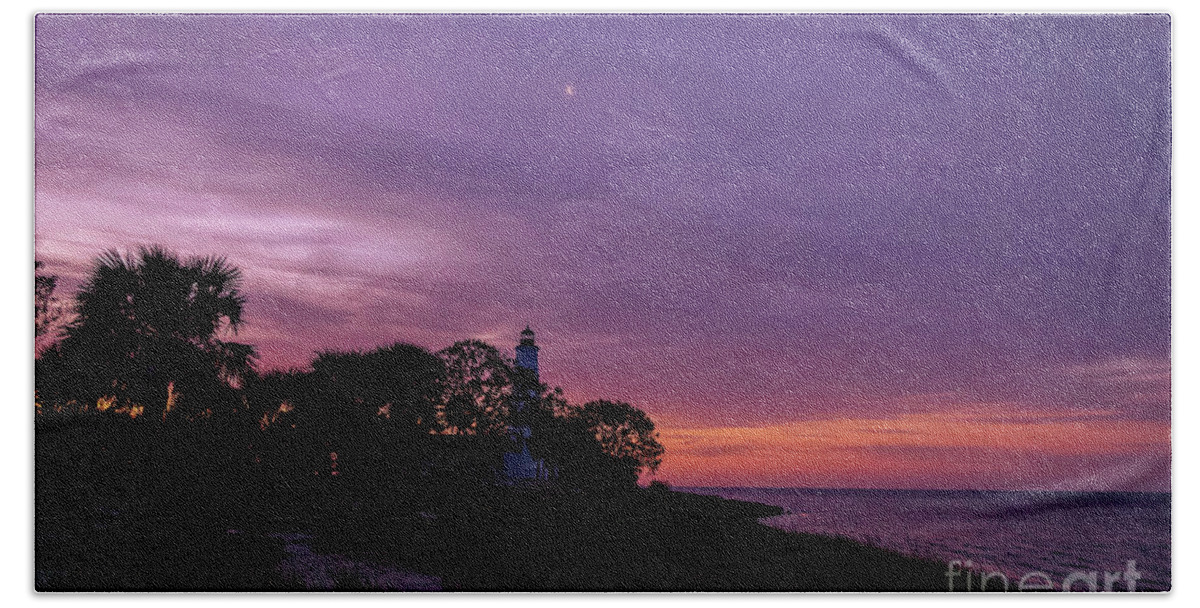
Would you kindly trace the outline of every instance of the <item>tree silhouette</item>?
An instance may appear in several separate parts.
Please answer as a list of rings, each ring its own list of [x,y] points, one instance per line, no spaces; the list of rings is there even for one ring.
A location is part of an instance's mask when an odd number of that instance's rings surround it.
[[[328,351],[319,354],[311,366],[328,404],[351,409],[370,418],[382,418],[400,429],[410,432],[426,432],[437,427],[437,406],[441,393],[441,383],[445,374],[443,362],[439,358],[423,348],[409,344],[399,343],[366,353]]]
[[[414,469],[428,447],[430,433],[441,429],[437,407],[440,401],[444,366],[439,358],[425,349],[410,344],[399,343],[367,352],[322,352],[313,361],[312,383],[316,399],[315,404],[299,404],[300,419],[320,429],[321,439],[336,453],[341,472],[368,486],[382,486],[394,482],[401,473]]]
[[[53,342],[61,332],[60,322],[64,319],[65,308],[55,295],[58,277],[54,275],[39,274],[38,269],[42,268],[43,262],[35,261],[35,343],[42,343]]]
[[[514,392],[513,386],[516,375],[513,364],[494,347],[480,340],[466,340],[455,343],[437,354],[445,362],[446,376],[443,384],[442,417],[445,426],[455,433],[492,435],[507,434]]]
[[[86,403],[107,397],[144,407],[147,414],[166,416],[179,407],[187,417],[213,411],[211,406],[234,399],[233,389],[252,368],[255,354],[252,346],[223,339],[228,334],[235,334],[241,324],[244,299],[240,291],[241,272],[219,257],[199,257],[182,260],[160,246],[142,247],[134,254],[124,256],[112,249],[96,259],[89,279],[77,295],[76,316],[67,326],[65,339],[43,358],[54,371],[63,397]]]
[[[615,461],[619,469],[634,479],[643,471],[654,472],[661,463],[661,458],[665,450],[658,440],[658,435],[653,422],[643,411],[627,403],[618,401],[597,400],[584,404],[578,413],[601,447],[603,453]]]
[[[550,390],[543,384],[535,408],[528,409],[523,413],[532,430],[529,445],[535,458],[543,459],[561,484],[573,487],[634,487],[641,472],[657,470],[664,452],[652,421],[644,412],[628,403],[602,400],[589,402],[581,406],[572,405],[563,398],[561,389]]]

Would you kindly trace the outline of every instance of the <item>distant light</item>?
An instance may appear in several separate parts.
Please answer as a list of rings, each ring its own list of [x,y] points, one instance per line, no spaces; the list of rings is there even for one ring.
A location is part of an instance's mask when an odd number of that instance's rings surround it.
[[[574,96],[575,94],[575,89],[572,84],[568,84],[565,88],[565,94],[568,96]]]

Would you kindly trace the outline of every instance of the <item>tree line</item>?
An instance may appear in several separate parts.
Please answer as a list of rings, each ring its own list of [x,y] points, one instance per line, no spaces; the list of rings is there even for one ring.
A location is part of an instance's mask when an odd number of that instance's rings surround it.
[[[255,347],[235,340],[245,318],[241,271],[222,257],[182,257],[155,245],[126,255],[110,250],[95,259],[89,278],[66,305],[55,295],[56,278],[35,272],[35,335],[53,338],[35,360],[35,396],[39,434],[64,420],[94,421],[108,429],[168,428],[171,437],[210,438],[199,449],[215,460],[280,485],[317,479],[370,493],[395,488],[482,486],[498,482],[504,453],[514,448],[513,427],[530,428],[529,450],[556,472],[554,483],[566,487],[634,487],[640,474],[658,468],[663,452],[653,421],[640,409],[620,401],[567,402],[561,390],[541,383],[498,348],[479,340],[463,340],[436,352],[403,341],[367,351],[321,351],[306,369],[260,372]]]

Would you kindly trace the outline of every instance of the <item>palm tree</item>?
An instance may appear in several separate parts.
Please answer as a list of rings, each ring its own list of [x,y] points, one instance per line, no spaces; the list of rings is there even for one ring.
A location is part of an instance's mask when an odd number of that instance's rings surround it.
[[[55,294],[59,278],[55,275],[41,274],[43,263],[35,260],[35,316],[34,320],[35,340],[35,353],[39,353],[45,348],[53,344],[60,337],[62,326],[67,310],[63,303]]]
[[[192,416],[211,410],[253,369],[254,347],[224,339],[240,329],[245,300],[240,291],[242,272],[220,257],[181,258],[161,247],[152,245],[127,256],[110,249],[96,259],[90,278],[77,295],[76,318],[70,323],[55,355],[69,368],[77,371],[73,399],[88,400],[111,396],[157,411],[165,418],[170,410],[183,407]]]

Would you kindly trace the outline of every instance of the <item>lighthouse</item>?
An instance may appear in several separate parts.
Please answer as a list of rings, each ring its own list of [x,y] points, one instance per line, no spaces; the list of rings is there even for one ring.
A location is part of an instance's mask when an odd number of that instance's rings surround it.
[[[543,461],[534,459],[529,451],[528,441],[531,435],[531,430],[521,415],[527,407],[534,407],[538,396],[539,379],[538,356],[539,349],[536,344],[534,332],[528,326],[520,333],[520,340],[515,349],[517,378],[514,384],[514,417],[518,422],[508,430],[513,443],[509,451],[504,454],[504,475],[507,482],[512,483],[541,480],[545,478],[545,467]]]
[[[516,366],[521,369],[528,370],[532,375],[533,380],[538,381],[538,356],[539,348],[536,346],[534,333],[528,325],[520,334],[520,340],[518,345],[515,349],[516,355]]]

